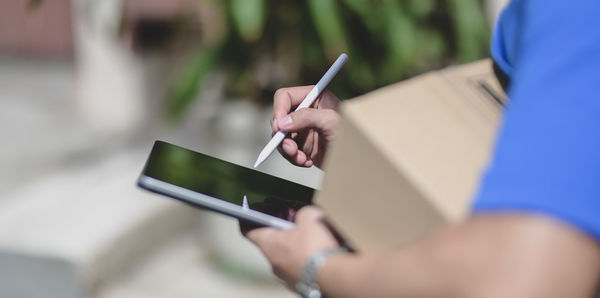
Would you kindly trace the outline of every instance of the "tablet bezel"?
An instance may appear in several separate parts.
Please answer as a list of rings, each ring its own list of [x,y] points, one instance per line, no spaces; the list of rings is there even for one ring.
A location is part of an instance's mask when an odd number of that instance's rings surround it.
[[[147,159],[146,164],[136,184],[142,188],[192,205],[246,221],[257,225],[275,227],[281,229],[290,229],[294,227],[293,223],[289,221],[266,213],[251,209],[246,209],[240,205],[187,188],[146,175],[146,169],[151,158],[157,143],[162,143],[200,154],[200,153],[162,141],[157,140],[154,145]],[[235,166],[244,167],[239,165]]]
[[[250,209],[246,210],[241,206],[216,198],[172,184],[142,174],[137,182],[139,186],[147,190],[160,194],[200,207],[204,208],[226,215],[251,222],[263,226],[269,226],[281,229],[290,229],[294,227],[294,223],[265,213]]]

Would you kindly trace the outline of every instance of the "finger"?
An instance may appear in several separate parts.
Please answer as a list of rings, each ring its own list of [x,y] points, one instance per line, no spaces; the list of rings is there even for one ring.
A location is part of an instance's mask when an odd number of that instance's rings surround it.
[[[294,164],[294,158],[296,154],[297,148],[297,144],[296,143],[293,139],[289,138],[285,138],[280,146],[278,146],[278,150],[283,157],[291,163]],[[285,149],[284,147],[285,144]]]
[[[321,221],[324,217],[324,212],[320,209],[314,206],[306,206],[304,207],[303,207],[297,212],[295,217],[296,221],[295,222],[300,225],[309,222]]]
[[[287,160],[293,164],[299,166],[308,167],[312,167],[313,163],[308,155],[304,152],[299,150],[297,143],[293,139],[289,138],[285,138],[282,143],[282,145],[278,148],[282,156]]]
[[[300,166],[304,165],[304,164],[308,159],[306,154],[302,151],[298,150],[294,159],[295,164],[299,165]]]
[[[282,149],[284,153],[284,157],[289,161],[294,164],[299,166],[303,166],[308,159],[306,153],[300,150],[299,150],[297,142],[290,138],[285,138],[282,145]]]
[[[261,227],[263,228],[258,228],[248,231],[245,236],[252,242],[258,246],[260,248],[266,245],[271,241],[273,241],[279,231],[278,232],[275,228],[265,227]]]
[[[314,128],[322,132],[330,132],[334,130],[339,120],[339,115],[334,110],[328,109],[321,109],[305,108],[291,113],[282,119],[277,120],[277,124],[281,130],[290,132],[303,130],[309,128]]]
[[[282,143],[282,147],[284,154],[288,156],[289,157],[295,157],[297,153],[298,149],[297,143],[293,140],[290,138],[285,138]]]
[[[272,131],[272,135],[273,135],[277,132],[278,128],[276,125],[275,120],[275,119],[273,116],[270,121],[270,123]]]
[[[238,224],[240,229],[240,231],[244,236],[250,231],[257,228],[260,228],[261,226],[251,223],[247,221],[242,220],[238,220]]]
[[[313,107],[317,107],[321,109],[332,109],[337,111],[340,103],[340,101],[331,91],[327,90],[325,90],[318,98],[316,102],[313,105]]]
[[[282,88],[276,91],[274,97],[274,104],[273,113],[274,119],[278,119],[282,118],[288,114],[293,108],[297,107],[311,90],[315,86],[300,86],[296,87]]]
[[[313,162],[309,157],[304,164],[305,167],[311,167],[313,166]]]

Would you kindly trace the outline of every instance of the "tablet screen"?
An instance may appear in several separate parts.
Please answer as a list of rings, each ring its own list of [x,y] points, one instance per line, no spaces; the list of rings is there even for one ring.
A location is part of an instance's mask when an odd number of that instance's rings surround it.
[[[157,141],[154,145],[143,174],[153,178],[241,206],[245,195],[251,209],[259,211],[291,221],[296,210],[311,202],[314,190],[308,187],[225,161],[161,141]]]

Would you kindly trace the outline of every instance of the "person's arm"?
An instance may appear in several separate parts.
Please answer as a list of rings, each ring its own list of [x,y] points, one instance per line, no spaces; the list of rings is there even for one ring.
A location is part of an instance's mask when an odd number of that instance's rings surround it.
[[[574,229],[554,220],[539,216],[505,213],[498,215],[478,215],[459,225],[447,225],[423,240],[397,250],[384,253],[344,254],[330,256],[318,274],[318,282],[326,297],[544,297],[590,297],[593,293],[600,273],[600,250],[596,242]],[[290,231],[279,231],[268,227],[248,232],[248,238],[257,244],[272,264],[274,272],[291,287],[296,283],[303,264],[313,251],[335,245],[334,241],[320,222],[322,215],[319,211],[307,208],[298,213],[297,227]]]
[[[331,257],[318,276],[323,291],[332,297],[531,297],[547,298],[552,297],[591,297],[599,277],[600,265],[600,250],[594,241],[572,229],[552,220],[536,216],[508,215],[484,215],[473,218],[461,225],[445,227],[427,239],[395,252],[360,256],[343,255]]]

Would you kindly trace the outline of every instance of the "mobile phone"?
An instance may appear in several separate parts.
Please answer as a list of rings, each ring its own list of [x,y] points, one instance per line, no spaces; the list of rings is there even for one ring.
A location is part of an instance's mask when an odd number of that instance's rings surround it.
[[[293,217],[296,210],[311,203],[314,192],[312,188],[270,175],[255,170],[161,141],[156,141],[151,151],[144,168],[138,180],[138,186],[150,191],[157,193],[206,209],[237,218],[243,221],[260,226],[270,226],[282,229],[288,229],[293,227]],[[249,209],[242,206],[244,195],[247,199]]]

